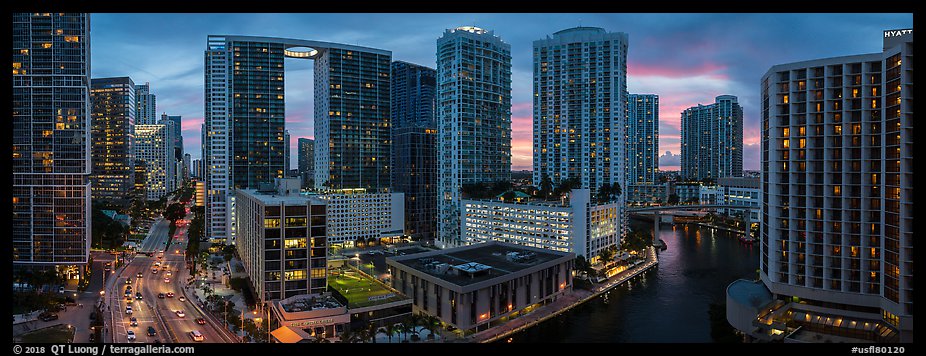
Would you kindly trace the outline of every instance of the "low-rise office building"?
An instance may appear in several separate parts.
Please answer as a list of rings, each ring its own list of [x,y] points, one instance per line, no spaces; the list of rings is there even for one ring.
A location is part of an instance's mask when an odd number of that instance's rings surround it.
[[[612,245],[620,245],[620,234],[618,214],[618,203],[614,201],[600,204],[591,201],[590,189],[572,189],[568,202],[531,202],[521,203],[513,201],[462,200],[461,229],[464,243],[471,244],[492,241],[497,241],[562,252],[569,252],[584,256],[591,261],[604,249]]]
[[[273,301],[271,305],[271,341],[278,343],[305,343],[314,342],[317,337],[323,337],[331,341],[337,341],[344,332],[349,329],[350,317],[347,307],[328,294],[306,294],[296,295],[285,299]]]
[[[358,239],[362,239],[366,241],[391,236],[395,230],[404,231],[405,224],[404,193],[367,193],[366,189],[341,189],[318,195],[308,194],[326,202],[328,218],[328,242],[332,244],[342,244],[346,247],[352,247]]]
[[[386,258],[393,288],[413,299],[413,311],[430,314],[465,332],[484,330],[502,318],[511,318],[520,316],[522,312],[553,301],[573,290],[572,273],[575,254],[493,241],[461,247]]]

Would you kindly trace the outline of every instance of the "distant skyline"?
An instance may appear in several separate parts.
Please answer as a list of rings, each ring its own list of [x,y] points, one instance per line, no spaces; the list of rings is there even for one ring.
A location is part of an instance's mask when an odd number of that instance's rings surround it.
[[[883,29],[912,28],[913,14],[479,14],[103,14],[91,14],[91,77],[129,76],[137,83],[151,82],[151,92],[157,95],[157,112],[183,116],[184,151],[200,159],[200,128],[203,116],[203,54],[207,35],[245,35],[283,37],[345,43],[390,50],[394,59],[435,67],[436,40],[446,29],[470,24],[493,31],[512,47],[512,170],[532,169],[532,42],[576,25],[601,27],[610,32],[626,32],[629,36],[628,63],[628,93],[657,93],[660,97],[660,152],[679,153],[679,113],[688,107],[711,103],[718,94],[736,95],[744,110],[744,170],[759,170],[759,79],[774,64],[881,51]],[[291,152],[298,152],[297,138],[313,138],[312,62],[286,64],[286,126],[292,135]],[[660,160],[660,169],[678,170],[678,162]],[[291,166],[298,165],[294,154]]]

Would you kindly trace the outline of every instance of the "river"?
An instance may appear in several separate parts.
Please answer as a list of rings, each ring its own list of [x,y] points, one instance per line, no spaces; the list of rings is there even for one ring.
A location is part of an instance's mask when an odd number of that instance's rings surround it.
[[[629,283],[616,288],[565,313],[513,336],[511,342],[687,342],[712,343],[708,310],[711,303],[723,303],[726,286],[738,278],[754,278],[758,265],[759,248],[757,244],[743,245],[730,233],[692,225],[665,225],[660,228],[659,236],[666,242],[668,249],[659,253],[659,265]],[[634,227],[652,231],[652,223],[632,221]]]

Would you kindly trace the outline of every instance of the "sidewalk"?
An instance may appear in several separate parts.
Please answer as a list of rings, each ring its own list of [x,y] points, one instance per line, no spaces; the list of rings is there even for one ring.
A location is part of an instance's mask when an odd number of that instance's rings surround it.
[[[625,271],[619,273],[612,277],[604,284],[598,285],[591,290],[580,289],[559,297],[554,301],[538,308],[528,314],[509,321],[504,324],[496,326],[469,336],[463,339],[471,342],[484,343],[492,342],[531,327],[541,322],[554,317],[599,295],[623,283],[658,264],[658,260],[654,247],[648,247],[645,262]]]

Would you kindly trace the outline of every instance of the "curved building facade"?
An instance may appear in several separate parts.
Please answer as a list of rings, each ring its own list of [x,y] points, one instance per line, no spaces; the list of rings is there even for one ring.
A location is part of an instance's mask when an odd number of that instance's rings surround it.
[[[390,123],[390,72],[391,52],[367,47],[308,40],[247,36],[210,36],[207,40],[205,55],[205,106],[206,140],[204,146],[208,202],[207,217],[207,236],[214,241],[233,237],[235,233],[234,218],[234,189],[256,188],[260,183],[270,182],[285,175],[285,117],[284,58],[314,59],[314,100],[315,140],[319,143],[315,152],[315,187],[383,189],[389,189]]]

